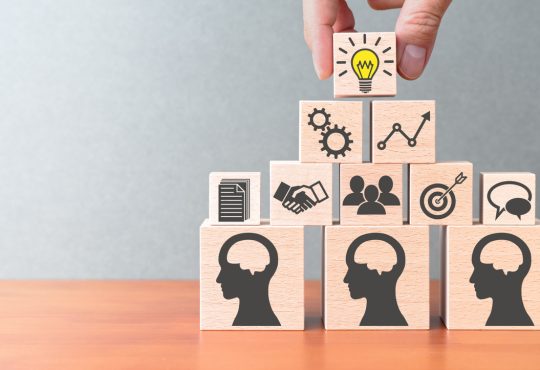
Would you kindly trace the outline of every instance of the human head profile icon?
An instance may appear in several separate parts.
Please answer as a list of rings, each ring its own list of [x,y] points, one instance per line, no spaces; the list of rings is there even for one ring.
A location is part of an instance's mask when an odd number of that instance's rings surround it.
[[[477,298],[481,299],[492,298],[492,307],[491,312],[486,322],[485,326],[533,326],[534,324],[527,312],[524,305],[522,297],[522,284],[530,269],[531,265],[531,253],[529,248],[525,242],[517,236],[509,233],[495,233],[483,237],[476,245],[473,250],[472,256],[473,272],[469,280],[474,286]],[[519,266],[516,271],[509,271],[505,274],[503,270],[495,268],[493,263],[484,263],[481,259],[481,255],[484,249],[491,243],[497,241],[508,241],[507,246],[510,248],[518,248],[521,253],[523,261]]]
[[[219,253],[219,262],[221,269],[216,280],[221,286],[224,298],[228,300],[238,298],[239,300],[239,306],[237,314],[233,322],[232,326],[280,326],[280,322],[272,309],[269,299],[269,283],[277,269],[278,263],[278,256],[277,251],[273,243],[268,239],[260,234],[252,233],[240,233],[229,238],[222,246]],[[269,257],[269,262],[262,271],[256,271],[252,274],[249,270],[242,269],[240,263],[231,263],[228,259],[229,252],[235,245],[242,241],[252,241],[261,245],[268,251]]]
[[[408,326],[407,322],[399,309],[396,298],[396,284],[405,267],[405,253],[402,246],[395,238],[383,233],[369,233],[360,236],[353,241],[348,248],[346,256],[346,262],[348,269],[343,281],[348,284],[350,295],[352,299],[359,299],[366,298],[366,308],[363,316],[360,322],[360,326]],[[359,247],[369,241],[383,241],[393,248],[396,255],[396,262],[392,267],[390,271],[384,271],[380,273],[376,270],[369,268],[367,263],[359,263],[355,261],[355,255]]]

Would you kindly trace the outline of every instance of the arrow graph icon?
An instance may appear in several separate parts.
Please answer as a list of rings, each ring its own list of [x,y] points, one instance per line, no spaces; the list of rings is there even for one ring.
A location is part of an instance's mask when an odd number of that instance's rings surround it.
[[[392,138],[394,134],[398,133],[402,135],[407,141],[408,146],[412,147],[416,146],[418,137],[427,121],[430,121],[430,111],[429,111],[421,115],[422,119],[421,123],[412,137],[409,136],[404,132],[400,123],[394,123],[392,127],[392,131],[387,135],[385,139],[377,143],[377,148],[380,150],[385,150],[387,146],[387,142]]]

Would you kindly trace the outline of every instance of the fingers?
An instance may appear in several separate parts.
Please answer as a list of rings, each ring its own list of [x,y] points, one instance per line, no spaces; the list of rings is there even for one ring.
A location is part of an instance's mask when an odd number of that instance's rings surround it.
[[[376,10],[385,10],[392,9],[401,8],[404,2],[404,0],[368,0],[368,3],[371,7],[372,8]]]
[[[354,18],[345,1],[346,0],[303,0],[304,24],[304,34],[307,45],[311,49],[314,67],[319,79],[325,79],[331,76],[333,71],[333,33],[353,29],[354,27]]]
[[[334,32],[354,32],[355,21],[354,16],[347,3],[346,0],[339,0],[339,6],[337,16],[334,24],[332,28]]]
[[[441,21],[444,14],[452,0],[405,0],[396,25],[398,71],[403,78],[412,80],[418,78],[422,73],[430,57]],[[394,0],[385,0],[389,2]]]

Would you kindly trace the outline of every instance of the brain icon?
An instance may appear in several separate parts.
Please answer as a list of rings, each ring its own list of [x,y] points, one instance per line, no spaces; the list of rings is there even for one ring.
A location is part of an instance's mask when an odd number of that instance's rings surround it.
[[[485,264],[493,264],[493,267],[497,270],[502,270],[506,276],[509,272],[515,272],[523,262],[523,257],[519,248],[514,244],[506,240],[495,240],[484,247],[480,256],[480,261]]]
[[[395,250],[386,242],[379,240],[371,240],[361,245],[356,251],[354,258],[355,262],[359,264],[367,264],[367,267],[371,270],[376,270],[379,274],[390,271],[397,262],[397,258]]]
[[[227,257],[227,261],[232,264],[239,264],[241,269],[250,271],[251,275],[257,272],[263,271],[270,262],[270,257],[267,249],[259,242],[251,240],[245,240],[237,242],[230,250]]]

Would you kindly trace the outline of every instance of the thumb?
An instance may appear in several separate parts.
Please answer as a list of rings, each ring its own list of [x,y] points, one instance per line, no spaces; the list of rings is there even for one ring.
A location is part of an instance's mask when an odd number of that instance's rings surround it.
[[[452,0],[405,0],[396,24],[397,51],[398,63],[398,71],[403,78],[412,80],[418,78],[422,73],[430,57],[441,21],[444,14]]]

